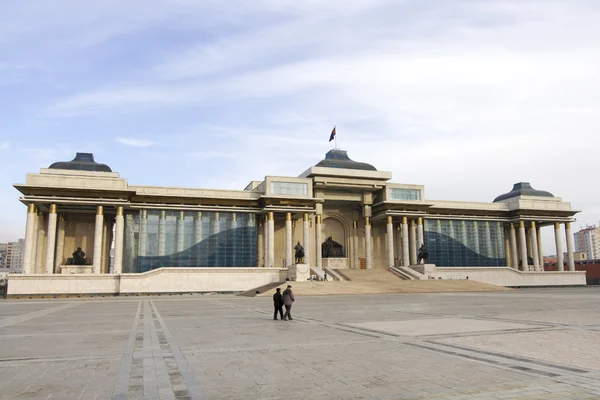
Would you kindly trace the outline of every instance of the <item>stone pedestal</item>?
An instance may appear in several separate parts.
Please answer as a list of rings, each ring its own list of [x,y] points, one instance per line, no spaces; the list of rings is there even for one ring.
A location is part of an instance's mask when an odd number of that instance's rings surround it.
[[[337,269],[348,269],[348,258],[324,258],[323,257],[322,262],[324,268]]]
[[[291,281],[306,281],[310,279],[310,268],[309,264],[293,264],[288,267],[287,278]]]
[[[91,265],[61,265],[60,268],[61,274],[91,274],[93,271],[93,266]]]
[[[435,279],[436,277],[436,268],[435,264],[418,264],[414,265],[411,265],[410,268],[416,271],[425,276],[426,280],[431,278]]]

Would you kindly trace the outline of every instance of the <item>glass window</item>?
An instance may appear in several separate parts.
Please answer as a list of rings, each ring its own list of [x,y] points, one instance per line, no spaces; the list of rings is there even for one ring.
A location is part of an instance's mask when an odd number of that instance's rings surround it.
[[[125,219],[125,226],[123,272],[138,273],[162,267],[255,267],[257,255],[257,231],[254,215],[249,213],[178,211],[146,210],[137,214],[128,214]]]
[[[390,188],[390,196],[391,200],[421,200],[421,191],[417,189]]]
[[[308,183],[292,182],[284,182],[272,181],[271,184],[271,193],[274,195],[287,195],[308,196]]]

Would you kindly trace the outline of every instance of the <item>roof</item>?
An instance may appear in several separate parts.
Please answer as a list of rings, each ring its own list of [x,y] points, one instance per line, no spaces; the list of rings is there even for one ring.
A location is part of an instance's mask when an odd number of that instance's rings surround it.
[[[493,202],[498,202],[509,199],[521,196],[549,197],[556,197],[549,192],[540,190],[533,189],[529,182],[520,182],[514,184],[512,190],[495,198]]]
[[[80,153],[78,152],[73,160],[65,162],[56,162],[50,165],[49,169],[76,170],[84,171],[105,172],[112,172],[111,168],[105,164],[95,163],[93,153]]]
[[[326,153],[326,157],[314,166],[317,167],[337,168],[346,169],[365,170],[374,171],[378,171],[375,167],[367,163],[353,161],[347,156],[347,151],[337,149],[333,149]]]

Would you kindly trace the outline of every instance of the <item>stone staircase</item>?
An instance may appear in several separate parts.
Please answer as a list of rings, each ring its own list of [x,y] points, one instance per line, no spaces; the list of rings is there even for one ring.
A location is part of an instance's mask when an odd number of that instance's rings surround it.
[[[461,292],[497,291],[512,290],[507,288],[469,280],[407,280],[385,269],[362,270],[346,269],[342,273],[350,280],[336,281],[319,281],[285,282],[278,286],[283,290],[290,284],[296,296],[321,295],[339,295],[372,294],[407,293]],[[261,292],[258,296],[271,296],[275,291],[275,287],[265,292]]]

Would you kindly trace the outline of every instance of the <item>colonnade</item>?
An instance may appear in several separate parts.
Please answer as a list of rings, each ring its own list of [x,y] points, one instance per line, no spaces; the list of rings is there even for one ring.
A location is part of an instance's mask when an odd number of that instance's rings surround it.
[[[23,261],[23,273],[28,274],[33,274],[37,272],[41,272],[46,274],[61,273],[60,266],[63,260],[65,233],[65,220],[63,214],[58,213],[58,208],[56,204],[49,205],[47,213],[42,213],[35,204],[29,204],[27,211],[25,242]],[[105,224],[104,210],[103,206],[96,206],[92,260],[92,273],[97,274],[102,273],[103,255],[109,252],[110,243],[108,230]],[[113,272],[119,274],[122,270],[124,223],[122,206],[117,206],[116,210],[115,225],[115,238]],[[44,266],[44,271],[38,271]]]
[[[509,266],[516,269],[519,268],[523,271],[529,271],[530,267],[529,259],[532,259],[532,266],[534,271],[543,271],[544,267],[542,243],[540,228],[535,221],[519,221],[517,229],[514,223],[509,224],[507,255],[507,262]],[[564,232],[566,241],[567,255],[567,265],[569,271],[575,271],[575,266],[573,254],[573,236],[571,231],[570,222],[564,222]],[[558,271],[564,271],[564,261],[561,234],[561,222],[554,222],[554,229],[557,264]],[[516,231],[518,229],[518,241]]]

